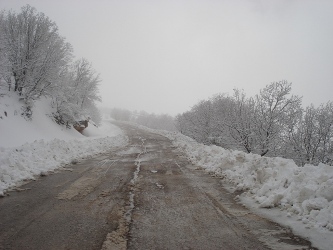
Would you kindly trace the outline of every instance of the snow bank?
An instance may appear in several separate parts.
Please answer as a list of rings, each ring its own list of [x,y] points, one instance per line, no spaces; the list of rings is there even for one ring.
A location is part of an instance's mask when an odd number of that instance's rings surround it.
[[[93,123],[89,123],[88,127],[84,130],[83,136],[74,129],[67,129],[54,123],[48,115],[52,112],[49,101],[51,100],[43,99],[35,103],[33,117],[32,121],[27,121],[20,115],[21,106],[16,95],[11,96],[3,96],[0,100],[0,196],[2,196],[6,190],[20,184],[22,180],[34,179],[36,176],[53,170],[80,158],[91,156],[95,154],[106,152],[115,147],[122,146],[127,143],[127,138],[119,128],[107,121],[103,121],[101,126],[97,128]]]
[[[97,127],[89,122],[89,124],[87,128],[83,130],[83,134],[84,136],[93,137],[91,136],[98,137],[105,137],[105,135],[111,136],[115,136],[123,133],[121,129],[118,127],[110,123],[110,122],[114,120],[111,119],[107,119],[109,120],[103,120],[101,125]]]
[[[8,148],[0,147],[0,195],[2,195],[5,190],[14,186],[24,180],[30,179],[34,179],[36,175],[50,171],[72,162],[73,160],[90,156],[96,154],[108,151],[115,147],[124,145],[126,142],[126,137],[122,135],[118,135],[114,137],[108,137],[83,140],[78,140],[76,139],[68,141],[57,139],[47,142],[43,140],[39,140],[32,143],[27,143],[21,146],[13,148]]]
[[[239,151],[227,150],[213,145],[207,146],[196,142],[192,139],[179,133],[175,133],[163,131],[149,130],[158,133],[172,140],[173,144],[179,148],[188,158],[190,162],[200,166],[209,172],[224,179],[233,185],[237,190],[244,191],[243,196],[249,197],[257,203],[259,208],[270,208],[277,207],[286,212],[289,217],[293,216],[302,222],[306,228],[314,228],[328,232],[333,230],[333,167],[328,165],[320,164],[319,166],[307,165],[303,167],[299,167],[291,160],[277,157],[275,158],[264,157],[254,154],[249,154]]]
[[[31,121],[27,121],[21,116],[22,110],[22,103],[19,102],[19,97],[13,94],[8,96],[4,96],[0,98],[0,147],[16,147],[28,142],[31,143],[38,140],[50,141],[54,139],[71,140],[75,138],[85,138],[82,135],[73,129],[66,129],[65,127],[57,125],[48,115],[52,113],[52,110],[50,106],[50,100],[43,98],[40,100],[35,102],[33,116]]]

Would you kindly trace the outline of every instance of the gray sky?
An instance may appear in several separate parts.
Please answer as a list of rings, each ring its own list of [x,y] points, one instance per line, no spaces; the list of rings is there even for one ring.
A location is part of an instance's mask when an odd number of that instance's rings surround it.
[[[253,95],[266,85],[274,81],[287,80],[293,83],[293,93],[302,96],[304,105],[312,103],[316,105],[333,99],[333,0],[327,0],[201,0],[164,0],[129,1],[122,0],[0,0],[0,9],[12,9],[18,11],[24,4],[29,4],[45,14],[58,24],[60,34],[73,46],[75,56],[87,58],[101,76],[100,91],[103,101],[103,106],[118,107],[134,110],[144,110],[148,112],[176,114],[186,111],[200,100],[208,98],[217,93],[231,93],[234,88],[244,89],[248,95]]]

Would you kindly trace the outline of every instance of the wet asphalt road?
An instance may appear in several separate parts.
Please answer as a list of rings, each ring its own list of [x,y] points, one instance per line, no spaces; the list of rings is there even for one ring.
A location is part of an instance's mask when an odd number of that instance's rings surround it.
[[[228,192],[224,189],[220,179],[212,177],[199,168],[190,164],[177,150],[167,138],[124,124],[118,124],[130,138],[127,146],[89,159],[82,160],[76,164],[67,166],[63,169],[20,187],[20,192],[14,190],[6,197],[0,199],[0,249],[154,249],[307,249],[313,249],[309,242],[294,235],[289,230],[256,215],[234,200],[235,195]]]

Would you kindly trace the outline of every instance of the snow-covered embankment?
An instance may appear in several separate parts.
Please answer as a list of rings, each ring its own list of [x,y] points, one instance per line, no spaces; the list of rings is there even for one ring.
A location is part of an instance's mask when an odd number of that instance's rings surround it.
[[[56,169],[72,162],[75,160],[91,156],[100,153],[106,152],[113,148],[125,145],[127,142],[127,138],[119,128],[105,121],[100,129],[98,129],[91,125],[87,128],[85,132],[88,136],[79,138],[57,139],[46,140],[42,139],[31,142],[27,142],[22,145],[14,147],[0,147],[0,195],[4,195],[4,191],[18,184],[23,180],[34,179],[37,175],[44,174],[49,171]]]

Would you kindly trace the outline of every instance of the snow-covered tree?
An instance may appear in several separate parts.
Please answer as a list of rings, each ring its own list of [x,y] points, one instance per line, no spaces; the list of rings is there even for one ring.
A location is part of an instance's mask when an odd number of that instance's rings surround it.
[[[247,98],[244,92],[239,90],[235,89],[232,97],[227,97],[223,96],[215,105],[216,107],[214,116],[218,123],[214,126],[214,130],[222,130],[221,139],[227,147],[231,147],[239,149],[244,150],[249,153],[253,151],[254,143],[253,132],[254,120],[253,122],[254,108],[254,102],[252,98]]]
[[[96,101],[101,101],[99,94],[98,88],[98,84],[100,80],[99,74],[96,73],[91,64],[85,58],[75,61],[71,68],[73,80],[72,87],[75,94],[76,101],[78,105],[79,105],[83,108],[88,105],[90,105]]]
[[[63,70],[59,77],[57,87],[52,95],[53,101],[53,105],[56,109],[54,116],[59,123],[73,124],[78,121],[87,119],[89,117],[93,119],[96,124],[100,124],[101,118],[99,112],[96,106],[96,102],[101,100],[98,90],[99,75],[95,73],[90,63],[85,59],[79,59],[70,66]]]
[[[75,94],[72,87],[73,82],[73,78],[67,67],[60,75],[57,84],[57,88],[53,89],[52,98],[52,105],[55,110],[53,117],[58,124],[65,125],[69,127],[77,122],[77,121],[82,120],[82,112],[80,106],[74,101],[73,97]]]
[[[98,91],[99,76],[93,69],[91,64],[85,58],[72,63],[72,48],[70,44],[66,43],[64,38],[59,35],[57,25],[42,13],[37,12],[35,8],[27,5],[22,8],[20,13],[9,11],[0,11],[0,84],[1,90],[6,85],[8,91],[14,91],[19,95],[22,102],[22,115],[29,118],[31,117],[33,109],[34,101],[42,97],[52,98],[53,116],[57,123],[69,126],[83,119],[92,118],[97,125],[101,119],[99,112],[96,106],[96,102],[101,100]]]
[[[213,108],[211,100],[205,100],[200,102],[192,107],[190,111],[186,112],[185,111],[182,115],[178,115],[176,119],[176,126],[181,129],[182,133],[193,138],[199,142],[207,144],[212,144],[211,140],[213,131],[212,129],[213,119]]]
[[[261,155],[280,156],[294,159],[297,164],[302,165],[307,163],[316,164],[321,162],[333,165],[333,104],[330,102],[321,105],[317,108],[311,106],[302,111],[301,98],[295,95],[291,95],[291,84],[286,81],[269,83],[255,98],[248,98],[243,91],[235,90],[233,95],[229,96],[225,94],[216,95],[208,101],[202,101],[197,104],[190,110],[176,116],[176,127],[182,133],[200,142],[209,144],[210,143],[232,149],[239,149],[249,153],[256,153]]]
[[[170,131],[177,131],[175,124],[174,118],[172,116],[165,114],[153,114],[155,113],[150,114],[144,111],[142,111],[137,113],[133,113],[132,120],[134,122],[147,127],[154,129],[158,129]]]
[[[40,97],[49,95],[56,82],[63,67],[65,67],[71,57],[71,47],[63,38],[59,36],[57,25],[42,13],[37,13],[36,9],[28,5],[22,8],[20,13],[16,13],[11,11],[4,13],[1,19],[1,55],[0,60],[1,74],[9,83],[14,85],[14,91],[17,91],[22,98],[28,103],[40,98]]]
[[[175,121],[173,117],[169,115],[165,114],[159,114],[149,113],[145,111],[134,111],[134,112],[124,109],[117,108],[113,108],[110,114],[112,118],[118,121],[129,121],[148,127],[148,128],[165,130],[170,131],[177,131],[177,128],[175,126]]]
[[[9,64],[10,66],[10,64],[8,60],[7,53],[5,45],[5,35],[4,31],[5,19],[5,13],[4,11],[0,11],[0,89],[6,89],[8,88],[10,92],[11,84],[11,74],[9,73],[10,69]],[[3,93],[0,93],[0,97],[1,95]]]
[[[321,162],[332,165],[333,161],[333,106],[332,102],[320,105],[317,109],[312,104],[303,111],[298,122],[288,133],[289,138],[286,148],[290,149],[286,155],[287,157],[292,158],[300,165],[309,164],[317,164]]]
[[[114,119],[118,121],[130,121],[132,117],[132,112],[128,110],[124,109],[117,108],[113,108],[110,113],[110,116]]]
[[[256,144],[256,152],[263,156],[274,149],[278,143],[279,139],[283,134],[285,128],[291,119],[295,116],[294,112],[296,113],[301,104],[301,98],[292,94],[290,97],[291,84],[286,81],[281,81],[279,82],[273,82],[260,91],[260,94],[256,95],[255,100],[255,111],[254,118],[255,124],[254,128]]]

